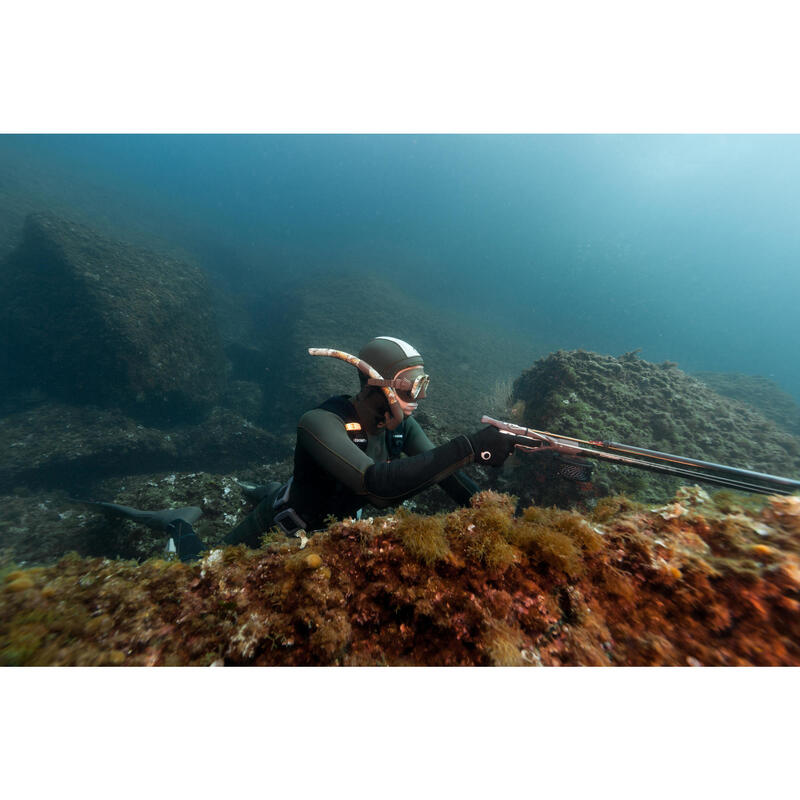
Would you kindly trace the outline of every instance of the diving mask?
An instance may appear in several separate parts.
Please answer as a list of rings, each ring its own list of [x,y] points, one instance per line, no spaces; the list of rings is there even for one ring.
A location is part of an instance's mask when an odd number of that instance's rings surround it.
[[[340,350],[325,348],[309,348],[308,353],[313,356],[326,356],[341,359],[357,367],[361,373],[367,377],[367,384],[381,388],[388,402],[390,420],[387,416],[386,427],[392,431],[401,424],[404,418],[412,414],[417,407],[416,399],[424,398],[430,377],[425,374],[421,363],[399,370],[391,380],[385,380],[377,370],[364,360]],[[421,362],[419,354],[413,351],[417,359]],[[402,343],[407,348],[412,349],[406,343]]]
[[[426,391],[430,381],[430,376],[424,373],[421,367],[415,366],[401,370],[392,380],[369,378],[366,383],[372,386],[389,387],[395,390],[399,398],[408,404],[420,399],[425,399]]]

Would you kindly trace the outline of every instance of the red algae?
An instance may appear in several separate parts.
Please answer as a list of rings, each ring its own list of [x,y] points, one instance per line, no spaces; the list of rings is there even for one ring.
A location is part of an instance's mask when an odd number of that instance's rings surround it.
[[[153,560],[144,563],[67,557],[53,567],[9,572],[0,591],[0,663],[35,665],[630,665],[800,665],[800,533],[794,498],[772,498],[762,509],[716,502],[685,490],[666,506],[651,508],[618,497],[599,504],[593,516],[533,506],[514,516],[514,498],[493,492],[479,493],[470,507],[432,518],[403,512],[394,517],[334,522],[301,549],[296,540],[267,543],[260,551],[237,547],[211,551],[195,565]]]

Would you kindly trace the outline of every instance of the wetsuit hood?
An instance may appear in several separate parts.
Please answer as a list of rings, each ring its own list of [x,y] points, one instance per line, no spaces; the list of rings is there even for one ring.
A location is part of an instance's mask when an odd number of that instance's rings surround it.
[[[392,379],[402,370],[412,367],[423,365],[423,359],[421,355],[413,346],[402,340],[392,337],[380,336],[373,339],[364,346],[359,353],[359,358],[372,366],[386,379]]]

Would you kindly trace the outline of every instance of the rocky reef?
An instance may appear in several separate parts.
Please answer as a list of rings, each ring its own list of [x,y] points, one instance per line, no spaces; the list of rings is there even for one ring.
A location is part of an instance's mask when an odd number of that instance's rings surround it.
[[[704,383],[684,373],[673,363],[652,364],[631,353],[618,357],[580,351],[558,351],[536,362],[514,382],[512,396],[514,421],[532,428],[585,439],[609,440],[793,478],[800,474],[800,441],[747,404],[717,394]],[[520,496],[523,503],[582,505],[595,498],[622,493],[645,502],[665,502],[677,488],[680,480],[634,469],[603,464],[596,466],[593,486],[576,484],[554,477],[547,464],[536,457],[518,456],[497,480],[497,487]]]
[[[36,390],[58,400],[125,409],[131,416],[157,423],[201,417],[218,401],[227,367],[213,315],[210,290],[204,274],[191,264],[105,238],[84,226],[47,214],[30,214],[26,220],[21,244],[0,265],[0,325],[8,336],[0,363],[3,395]]]
[[[130,520],[106,515],[100,508],[87,501],[112,499],[116,503],[140,509],[152,510],[193,506],[200,508],[203,514],[193,526],[207,547],[222,545],[225,536],[252,507],[243,494],[242,487],[232,475],[200,472],[164,472],[108,478],[97,482],[84,494],[69,494],[63,490],[35,491],[22,488],[0,495],[0,550],[20,565],[39,566],[54,564],[70,552],[83,556],[142,560],[162,556],[167,540],[166,534]],[[238,477],[257,483],[288,477],[291,473],[291,463],[286,459],[283,463],[263,463],[256,469],[237,470]]]
[[[754,408],[781,428],[796,436],[800,436],[800,407],[793,397],[784,391],[774,382],[765,377],[735,373],[707,372],[695,372],[692,374],[720,395],[731,398]]]
[[[1,664],[179,665],[800,665],[800,498],[743,499],[722,491],[712,498],[697,487],[685,487],[665,506],[643,506],[623,497],[605,498],[590,515],[533,506],[514,516],[515,498],[489,491],[476,495],[470,508],[426,517],[401,510],[392,516],[335,522],[305,542],[269,532],[258,551],[239,547],[211,550],[194,566],[152,558],[144,563],[70,555],[51,567],[24,569],[4,565],[0,595],[0,660]]]
[[[233,470],[256,463],[262,463],[280,452],[281,446],[273,435],[232,412],[216,408],[202,424],[179,426],[169,429],[157,429],[140,424],[116,410],[52,403],[44,403],[28,410],[0,418],[0,448],[5,454],[0,468],[0,492],[19,488],[84,492],[91,489],[95,483],[111,476],[125,476],[167,470]]]

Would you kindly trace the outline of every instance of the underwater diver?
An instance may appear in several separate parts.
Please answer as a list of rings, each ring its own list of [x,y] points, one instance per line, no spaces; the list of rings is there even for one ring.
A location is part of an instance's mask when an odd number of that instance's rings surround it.
[[[508,438],[491,425],[471,435],[460,435],[439,446],[434,446],[412,414],[425,396],[429,382],[420,353],[405,341],[380,335],[366,344],[356,357],[337,350],[310,348],[309,354],[339,358],[358,367],[361,389],[356,396],[334,396],[302,416],[298,423],[293,475],[287,483],[253,488],[249,494],[259,504],[226,536],[226,543],[257,546],[262,533],[276,526],[290,536],[323,528],[327,517],[358,516],[366,502],[378,508],[396,505],[437,483],[458,505],[466,505],[479,487],[458,469],[474,461],[500,467],[514,448]]]
[[[405,341],[382,335],[370,341],[355,357],[339,350],[310,348],[309,355],[335,357],[358,367],[361,388],[357,396],[338,395],[302,415],[298,424],[292,477],[284,484],[275,482],[263,487],[242,485],[255,507],[226,537],[226,543],[257,547],[262,534],[275,527],[289,536],[302,536],[325,527],[327,518],[359,517],[365,503],[380,508],[396,505],[437,483],[458,505],[467,505],[479,486],[458,470],[473,462],[500,467],[515,448],[544,458],[542,471],[548,481],[557,477],[585,484],[592,476],[587,457],[708,482],[750,492],[788,494],[800,489],[800,481],[613,442],[560,436],[485,417],[481,418],[488,426],[470,435],[460,435],[437,447],[431,442],[413,416],[430,383],[420,353]],[[203,512],[197,507],[144,511],[112,503],[87,503],[110,516],[128,518],[169,534],[168,549],[183,561],[193,561],[205,548],[191,525]]]
[[[378,508],[396,505],[437,483],[458,505],[466,505],[479,487],[459,469],[473,462],[500,467],[514,448],[513,438],[492,425],[470,435],[460,435],[437,447],[432,443],[413,416],[430,383],[420,353],[407,342],[382,335],[371,340],[355,357],[338,350],[311,348],[309,354],[339,358],[358,367],[361,389],[355,397],[341,395],[332,397],[303,415],[298,422],[293,475],[284,485],[277,482],[261,487],[244,485],[246,496],[257,505],[226,537],[226,543],[257,547],[263,533],[275,527],[289,536],[300,536],[325,527],[327,517],[360,517],[362,507],[368,503]],[[93,503],[108,515],[130,518],[169,533],[168,550],[184,561],[194,561],[205,548],[191,525],[202,513],[197,507],[153,512],[143,511],[111,503]]]

